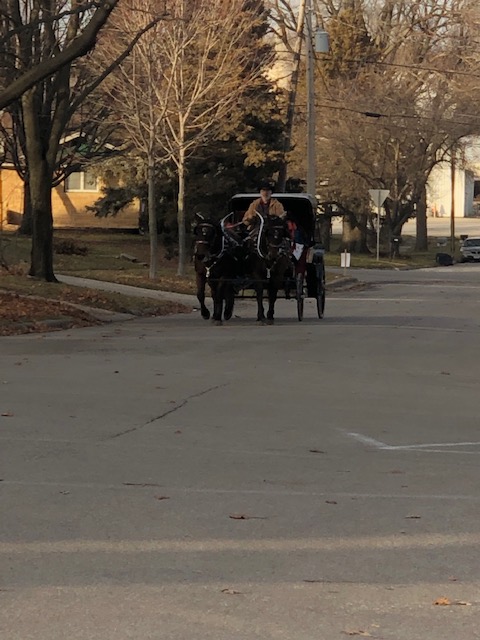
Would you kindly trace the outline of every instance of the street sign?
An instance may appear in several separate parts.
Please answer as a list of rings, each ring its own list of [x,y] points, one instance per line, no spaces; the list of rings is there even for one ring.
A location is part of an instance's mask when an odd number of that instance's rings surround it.
[[[377,209],[377,222],[376,227],[377,243],[376,258],[379,262],[380,250],[380,214],[381,208],[386,199],[389,195],[389,190],[375,189],[370,189],[369,194]]]
[[[382,206],[384,202],[389,195],[389,190],[381,189],[370,189],[369,194],[372,200],[377,208],[378,210]]]

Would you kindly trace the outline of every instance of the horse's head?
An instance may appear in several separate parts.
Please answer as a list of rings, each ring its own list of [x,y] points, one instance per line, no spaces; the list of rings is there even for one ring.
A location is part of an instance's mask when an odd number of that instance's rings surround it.
[[[196,219],[193,231],[195,241],[194,252],[194,256],[199,260],[206,263],[218,257],[222,250],[222,234],[220,224],[214,220],[208,219],[197,213],[195,215]]]
[[[289,246],[289,238],[287,226],[284,220],[275,216],[268,216],[265,220],[265,225],[263,235],[264,252],[266,257],[271,260],[275,260],[283,253],[287,253]]]

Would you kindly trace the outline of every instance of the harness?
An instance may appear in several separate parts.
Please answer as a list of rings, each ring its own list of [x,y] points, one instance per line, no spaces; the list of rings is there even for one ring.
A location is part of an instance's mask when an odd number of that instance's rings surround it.
[[[221,249],[219,253],[215,254],[210,252],[211,241],[203,239],[196,239],[195,242],[194,256],[199,257],[197,249],[199,245],[204,245],[209,247],[209,256],[208,260],[202,259],[204,265],[206,270],[206,275],[207,281],[209,277],[211,269],[216,265],[225,252],[225,239],[222,232],[221,241]],[[199,226],[212,228],[215,235],[217,232],[217,226],[214,224],[207,221],[204,221],[199,224]]]

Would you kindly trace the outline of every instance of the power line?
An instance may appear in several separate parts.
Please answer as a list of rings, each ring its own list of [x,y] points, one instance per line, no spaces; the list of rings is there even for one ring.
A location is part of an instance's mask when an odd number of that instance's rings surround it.
[[[440,118],[436,119],[430,116],[424,116],[417,114],[385,113],[368,110],[357,109],[336,104],[332,105],[324,104],[316,104],[316,108],[324,109],[328,109],[336,111],[344,111],[354,113],[375,119],[385,118],[386,119],[400,118],[415,120],[425,120],[429,122],[434,122],[461,125],[462,126],[468,125],[473,123],[459,121],[447,118]],[[480,121],[480,115],[468,114],[456,114],[463,117],[468,117]],[[305,109],[306,105],[297,103],[297,107]]]

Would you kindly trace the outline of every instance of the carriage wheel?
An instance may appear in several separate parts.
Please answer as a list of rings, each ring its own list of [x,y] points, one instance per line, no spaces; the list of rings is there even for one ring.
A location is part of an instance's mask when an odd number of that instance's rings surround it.
[[[298,320],[301,321],[303,320],[304,304],[304,273],[300,273],[296,275],[296,290],[297,308]]]
[[[317,311],[319,319],[323,319],[324,315],[325,303],[325,269],[323,263],[317,267]]]

